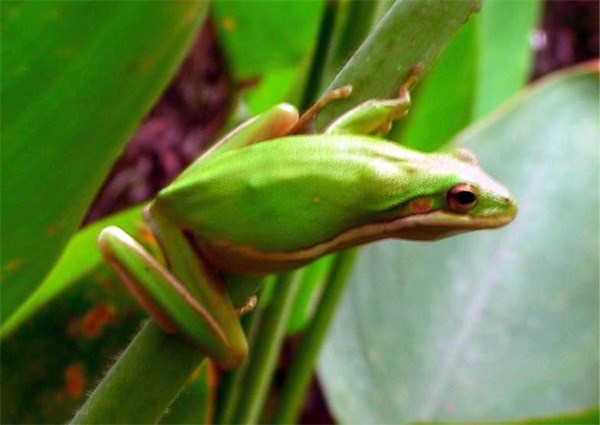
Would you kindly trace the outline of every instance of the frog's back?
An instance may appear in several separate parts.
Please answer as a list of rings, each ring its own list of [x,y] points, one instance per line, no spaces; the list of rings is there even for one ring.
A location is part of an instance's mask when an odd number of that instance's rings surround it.
[[[406,160],[414,161],[420,154],[386,142],[354,136],[294,136],[261,143],[199,161],[193,173],[188,171],[159,194],[156,204],[199,238],[208,241],[251,247],[267,252],[278,251],[308,247],[336,236],[341,232],[367,221],[373,212],[384,210],[398,204],[398,197],[403,191],[397,185],[405,171],[400,164]]]

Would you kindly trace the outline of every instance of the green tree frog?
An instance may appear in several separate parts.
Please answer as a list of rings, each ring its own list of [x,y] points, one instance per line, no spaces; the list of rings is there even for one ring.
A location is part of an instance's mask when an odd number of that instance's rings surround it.
[[[197,160],[157,196],[145,209],[145,217],[158,242],[164,257],[162,261],[155,259],[139,244],[119,228],[109,227],[100,232],[99,243],[103,254],[131,292],[159,325],[168,332],[183,334],[223,368],[235,368],[245,360],[248,348],[239,320],[241,301],[250,297],[260,276],[295,269],[331,252],[386,238],[434,240],[464,232],[503,226],[515,218],[516,203],[506,189],[481,170],[472,152],[462,149],[447,153],[421,153],[400,146],[375,135],[386,133],[393,121],[406,115],[410,102],[408,82],[396,98],[367,101],[334,120],[322,134],[298,134],[300,129],[330,100],[349,95],[349,86],[335,91],[299,118],[297,110],[289,104],[281,104],[240,126]]]

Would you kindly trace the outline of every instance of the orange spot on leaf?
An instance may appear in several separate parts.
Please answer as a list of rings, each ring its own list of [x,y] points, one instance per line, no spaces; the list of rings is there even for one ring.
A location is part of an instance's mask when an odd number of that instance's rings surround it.
[[[71,398],[76,399],[80,398],[84,395],[86,384],[85,372],[83,366],[80,364],[71,364],[66,368],[65,373],[65,391],[67,395]]]
[[[54,223],[48,227],[47,234],[50,237],[57,235],[60,229],[60,223]]]
[[[103,290],[108,294],[112,293],[114,289],[114,285],[112,281],[109,279],[103,276],[102,276],[97,279],[97,280],[100,284]]]
[[[231,31],[235,29],[237,24],[236,25],[236,21],[232,18],[230,17],[226,17],[221,21],[223,29],[228,30],[226,31]]]
[[[108,306],[105,304],[101,304],[87,312],[82,321],[82,330],[84,335],[89,338],[94,338],[100,334],[100,333],[106,324],[113,322],[115,315],[114,307]]]
[[[14,258],[5,263],[5,269],[10,272],[13,272],[17,270],[22,266],[23,262],[23,260],[19,258]]]

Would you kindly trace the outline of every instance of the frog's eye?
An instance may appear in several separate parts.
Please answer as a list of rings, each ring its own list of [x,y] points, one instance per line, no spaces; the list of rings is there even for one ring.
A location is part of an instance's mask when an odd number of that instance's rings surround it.
[[[477,202],[477,195],[474,190],[473,187],[467,184],[457,184],[448,191],[446,196],[447,200],[447,205],[450,210],[459,213],[464,213],[474,207]]]

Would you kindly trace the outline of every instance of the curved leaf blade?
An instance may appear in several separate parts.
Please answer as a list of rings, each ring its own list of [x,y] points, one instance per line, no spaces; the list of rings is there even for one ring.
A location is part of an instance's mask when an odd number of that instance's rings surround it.
[[[121,148],[175,71],[195,33],[206,8],[206,2],[58,2],[7,2],[2,9],[2,105],[3,115],[1,135],[3,141],[2,170],[2,289],[1,318],[3,323],[36,287],[55,261],[81,220],[86,209]]]
[[[135,207],[89,225],[78,232],[70,240],[61,256],[40,286],[33,293],[0,327],[0,338],[5,338],[57,296],[67,290],[88,274],[103,264],[103,259],[97,244],[98,235],[103,228],[112,225],[118,226],[136,238],[140,238],[140,231],[143,227],[141,207]]]

